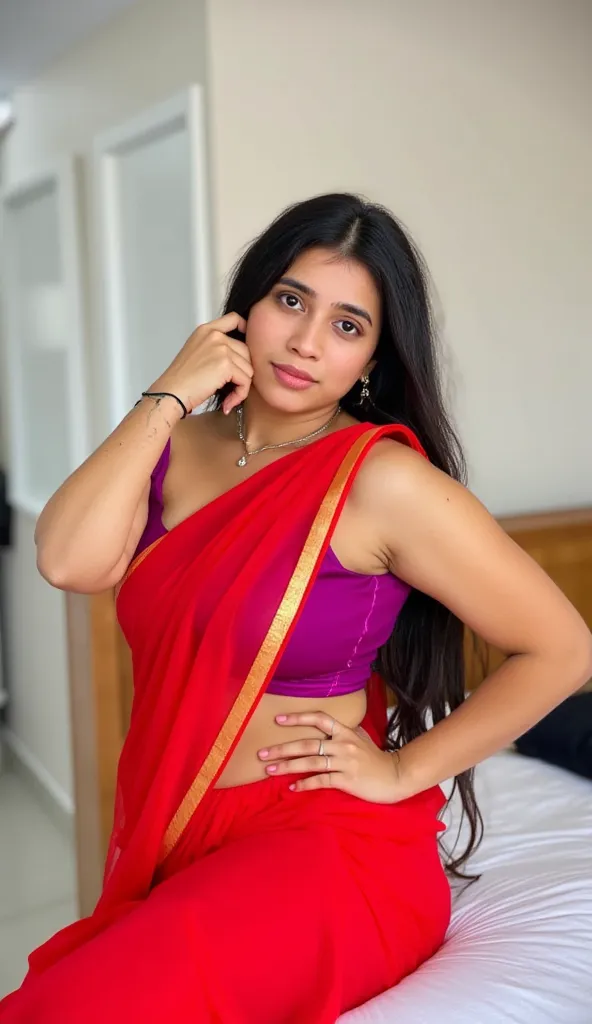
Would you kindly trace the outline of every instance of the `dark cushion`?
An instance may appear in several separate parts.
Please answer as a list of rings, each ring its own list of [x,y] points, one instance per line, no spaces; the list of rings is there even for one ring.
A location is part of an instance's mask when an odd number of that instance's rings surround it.
[[[517,740],[516,746],[519,753],[540,759],[569,770],[592,780],[592,692],[584,692],[568,698],[530,730]]]

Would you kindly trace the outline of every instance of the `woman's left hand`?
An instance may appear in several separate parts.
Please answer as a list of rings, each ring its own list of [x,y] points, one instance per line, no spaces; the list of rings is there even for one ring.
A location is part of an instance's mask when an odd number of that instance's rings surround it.
[[[314,726],[327,735],[323,740],[323,754],[319,754],[320,738],[291,741],[258,751],[259,758],[266,763],[266,770],[269,777],[315,771],[320,774],[296,781],[289,788],[299,791],[327,788],[338,789],[365,800],[378,803],[394,803],[403,798],[398,774],[396,754],[381,750],[361,727],[349,728],[325,713],[312,712],[276,716],[276,722],[283,726]]]

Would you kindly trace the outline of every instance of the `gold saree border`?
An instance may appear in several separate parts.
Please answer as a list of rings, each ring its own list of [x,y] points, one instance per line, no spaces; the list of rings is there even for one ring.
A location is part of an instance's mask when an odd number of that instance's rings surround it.
[[[361,435],[348,452],[337,472],[318,511],[285,594],[247,677],[226,719],[201,768],[182,801],[164,835],[158,861],[159,866],[175,847],[228,754],[234,741],[245,721],[265,681],[275,657],[284,640],[306,590],[338,504],[358,457],[375,434],[382,431],[379,426]]]

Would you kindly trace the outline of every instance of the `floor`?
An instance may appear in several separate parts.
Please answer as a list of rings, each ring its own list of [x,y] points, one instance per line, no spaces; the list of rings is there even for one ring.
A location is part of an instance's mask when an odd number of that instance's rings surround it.
[[[75,895],[75,861],[73,844],[60,830],[22,779],[9,771],[0,771],[0,997],[20,984],[26,972],[28,954],[60,928],[77,918]]]

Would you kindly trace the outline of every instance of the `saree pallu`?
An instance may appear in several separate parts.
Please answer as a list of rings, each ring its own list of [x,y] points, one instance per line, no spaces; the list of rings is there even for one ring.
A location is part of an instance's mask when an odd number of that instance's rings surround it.
[[[413,434],[404,427],[360,424],[333,433],[270,464],[190,516],[137,557],[124,578],[116,601],[119,620],[133,655],[134,697],[129,731],[120,757],[113,829],[106,862],[103,891],[93,914],[60,932],[29,956],[29,973],[20,990],[0,1002],[1,1022],[171,1020],[216,1021],[233,1024],[293,1021],[327,1024],[345,1009],[393,984],[434,952],[443,939],[449,912],[449,894],[438,857],[436,840],[443,797],[438,788],[396,805],[375,805],[332,790],[292,794],[281,777],[230,789],[213,788],[265,691],[310,591],[360,462],[378,440],[389,435],[422,451]],[[386,704],[383,683],[375,674],[369,682],[365,728],[380,746],[385,742]]]

